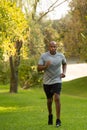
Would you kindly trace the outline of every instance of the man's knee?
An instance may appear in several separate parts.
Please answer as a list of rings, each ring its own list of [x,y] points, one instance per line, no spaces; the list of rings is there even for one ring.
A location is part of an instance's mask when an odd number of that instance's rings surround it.
[[[52,97],[51,99],[47,99],[47,103],[51,104],[53,100]]]
[[[55,102],[59,102],[60,100],[60,95],[55,93],[54,96],[54,100]]]

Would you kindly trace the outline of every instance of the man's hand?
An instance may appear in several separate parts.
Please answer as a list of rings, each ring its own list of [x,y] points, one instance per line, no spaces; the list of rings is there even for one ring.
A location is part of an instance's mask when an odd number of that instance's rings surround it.
[[[48,61],[45,63],[45,67],[48,68],[50,65],[51,63],[52,62]]]
[[[64,78],[65,76],[64,72],[63,74],[62,72],[60,75],[61,78]]]
[[[49,61],[48,61],[44,64],[46,65],[38,65],[37,69],[38,71],[42,71],[46,69],[50,66],[51,62]]]

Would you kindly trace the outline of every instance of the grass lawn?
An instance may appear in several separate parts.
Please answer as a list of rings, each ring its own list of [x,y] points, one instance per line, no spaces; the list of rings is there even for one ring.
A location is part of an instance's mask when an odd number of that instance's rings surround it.
[[[43,89],[37,88],[32,89],[24,90],[20,88],[18,94],[12,94],[8,93],[8,86],[0,86],[0,130],[57,130],[55,129],[64,130],[87,130],[87,90],[86,93],[84,88],[85,97],[84,94],[80,95],[81,92],[78,92],[77,89],[81,89],[78,86],[78,82],[82,81],[82,79],[78,79],[78,81],[76,80],[63,83],[63,88],[61,96],[61,102],[62,106],[61,113],[62,126],[58,128],[55,127],[55,119],[56,121],[55,112],[55,107],[53,102],[54,123],[52,126],[48,126],[47,123],[47,119],[48,115],[47,111],[45,93],[44,95]],[[74,81],[74,85],[73,88],[75,88],[75,84],[77,86],[76,89],[71,89],[72,84]],[[87,85],[85,78],[83,78],[83,79],[86,84]],[[81,90],[83,94],[82,88]],[[66,85],[70,84],[69,85],[69,86]],[[75,90],[75,94],[74,92]]]

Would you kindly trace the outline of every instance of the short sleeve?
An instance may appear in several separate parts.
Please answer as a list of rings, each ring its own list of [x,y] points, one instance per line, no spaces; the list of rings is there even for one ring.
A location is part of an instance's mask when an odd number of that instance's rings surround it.
[[[62,64],[66,64],[66,59],[64,55],[61,56],[63,56],[62,63]]]

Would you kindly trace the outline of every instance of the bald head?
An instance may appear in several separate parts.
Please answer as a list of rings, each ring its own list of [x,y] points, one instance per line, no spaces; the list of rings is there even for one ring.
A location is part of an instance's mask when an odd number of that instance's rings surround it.
[[[57,45],[55,41],[51,41],[49,44],[49,50],[52,55],[56,54]]]
[[[56,45],[56,42],[54,41],[52,41],[48,44],[55,45]]]

